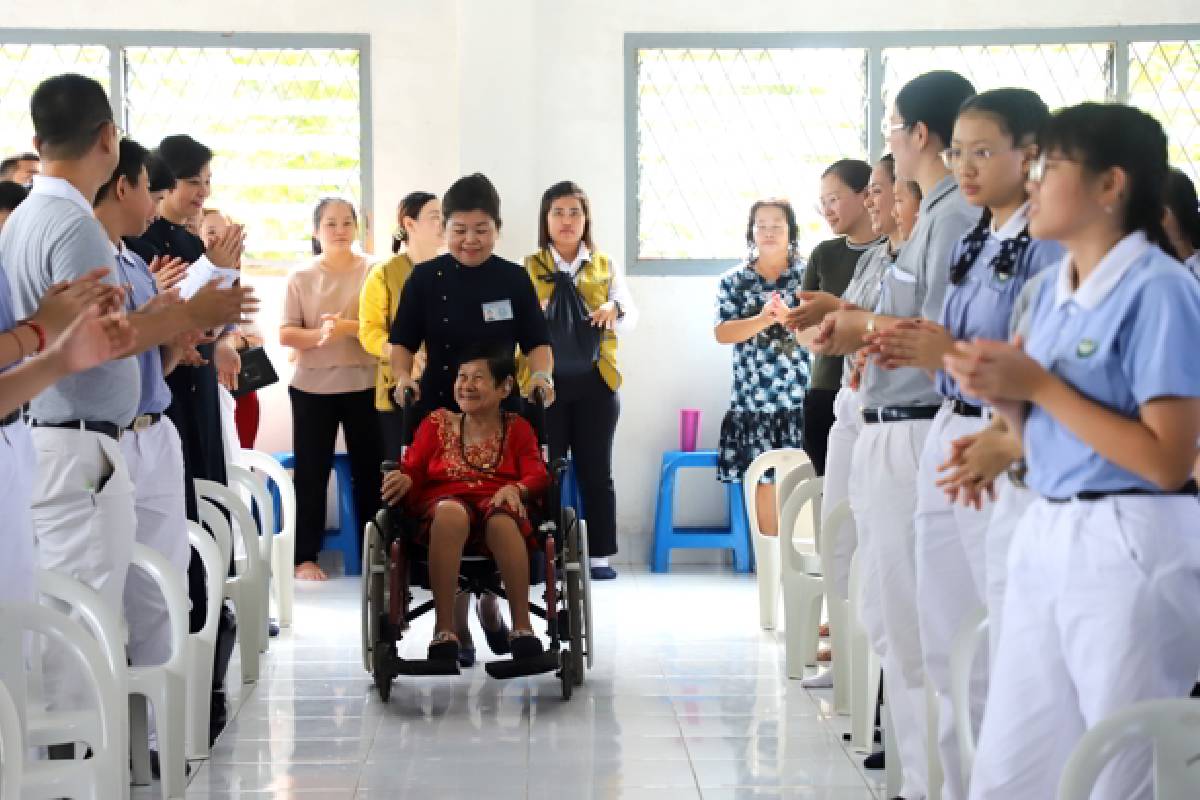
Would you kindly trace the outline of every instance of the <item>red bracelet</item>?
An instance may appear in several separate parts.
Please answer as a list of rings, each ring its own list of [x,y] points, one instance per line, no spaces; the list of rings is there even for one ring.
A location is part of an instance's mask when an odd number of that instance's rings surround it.
[[[31,329],[37,337],[38,342],[37,347],[33,355],[39,354],[45,350],[46,346],[46,337],[44,328],[41,324],[31,320],[22,320],[17,326],[25,326]]]

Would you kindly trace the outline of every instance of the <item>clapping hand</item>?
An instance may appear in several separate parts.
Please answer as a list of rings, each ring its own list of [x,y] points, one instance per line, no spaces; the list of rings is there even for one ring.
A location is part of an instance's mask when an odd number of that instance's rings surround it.
[[[149,270],[154,277],[157,287],[160,292],[168,291],[176,287],[186,276],[189,265],[179,257],[168,257],[159,255],[153,258],[148,266]]]

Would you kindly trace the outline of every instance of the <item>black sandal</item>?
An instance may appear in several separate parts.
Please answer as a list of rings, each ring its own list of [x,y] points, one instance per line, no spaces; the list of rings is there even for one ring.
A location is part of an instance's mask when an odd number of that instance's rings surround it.
[[[460,644],[455,634],[444,630],[435,635],[428,648],[428,661],[441,661],[456,662],[459,654]]]
[[[542,643],[539,637],[530,630],[518,630],[511,633],[508,641],[514,660],[520,660],[536,658],[542,654],[544,650]]]

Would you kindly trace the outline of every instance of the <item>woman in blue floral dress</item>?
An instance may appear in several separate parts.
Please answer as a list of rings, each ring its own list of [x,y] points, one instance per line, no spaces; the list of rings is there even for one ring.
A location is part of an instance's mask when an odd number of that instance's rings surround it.
[[[787,310],[796,304],[805,265],[796,256],[798,226],[790,202],[780,199],[757,201],[751,208],[746,237],[751,252],[748,260],[722,275],[717,289],[715,337],[720,344],[734,344],[731,402],[721,426],[717,478],[723,482],[739,482],[754,458],[772,448],[802,448],[803,403],[810,376],[810,357],[784,326]],[[774,486],[769,477],[757,487],[756,513],[762,533],[775,536],[778,531]]]

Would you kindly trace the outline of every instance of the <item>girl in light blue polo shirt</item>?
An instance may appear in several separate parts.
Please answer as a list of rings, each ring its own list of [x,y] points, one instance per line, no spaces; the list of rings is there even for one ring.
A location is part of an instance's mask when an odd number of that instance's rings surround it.
[[[1143,112],[1123,105],[1085,104],[1057,112],[1040,138],[1041,154],[1031,173],[1031,235],[1059,240],[1069,253],[1043,283],[1033,306],[1029,336],[1021,347],[986,340],[959,347],[946,366],[967,392],[992,403],[1023,436],[1030,487],[1039,497],[1022,518],[1012,542],[1002,630],[971,785],[974,800],[1054,797],[1063,765],[1085,731],[1128,705],[1148,699],[1187,696],[1200,669],[1200,514],[1192,472],[1200,436],[1200,363],[1190,345],[1200,327],[1200,285],[1174,258],[1162,226],[1162,196],[1168,171],[1166,137],[1159,123]],[[1123,750],[1103,773],[1093,799],[1126,800],[1151,797],[1149,746]]]

